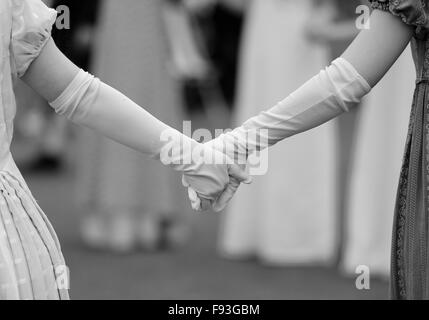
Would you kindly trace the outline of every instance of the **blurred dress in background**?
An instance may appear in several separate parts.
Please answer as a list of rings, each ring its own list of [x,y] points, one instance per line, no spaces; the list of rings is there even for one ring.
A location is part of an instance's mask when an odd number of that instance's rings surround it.
[[[403,153],[407,131],[416,75],[410,48],[408,48],[396,62],[388,73],[364,100],[359,112],[356,142],[352,165],[348,200],[346,232],[346,238],[344,250],[345,254],[343,264],[345,271],[354,274],[357,266],[364,265],[370,267],[371,273],[388,277],[390,270],[390,254],[394,207],[401,166],[401,157]]]
[[[336,260],[338,266],[343,259],[344,255],[348,216],[348,206],[350,182],[352,176],[351,172],[355,155],[355,150],[356,134],[359,116],[361,112],[361,106],[360,104],[348,112],[333,120],[335,124],[336,128],[335,140],[337,145],[336,166],[337,174],[337,217],[336,222],[337,226],[336,239],[337,246],[336,251]],[[351,0],[347,1],[339,0],[319,0],[320,5],[331,9],[333,14],[327,21],[311,26],[310,30],[315,34],[315,38],[323,44],[328,46],[330,53],[330,60],[334,60],[342,54],[353,40],[358,34],[359,30],[356,26],[356,20],[358,16],[355,9],[364,2],[357,0]]]
[[[339,236],[339,261],[343,271],[354,276],[357,267],[361,265],[369,266],[373,275],[388,276],[390,267],[390,242],[397,182],[399,178],[403,148],[408,125],[409,108],[403,108],[404,105],[411,105],[415,76],[411,54],[408,48],[388,73],[363,101],[361,105],[335,120],[338,130],[336,137],[338,144],[338,202],[339,214],[338,218]],[[339,57],[359,31],[354,23],[358,17],[356,9],[359,4],[369,4],[364,1],[325,0],[325,4],[334,6],[335,12],[327,35],[332,59]],[[319,32],[323,28],[319,26]],[[344,37],[350,34],[350,38]]]
[[[81,136],[81,150],[79,154],[78,185],[79,202],[88,215],[82,222],[82,230],[85,242],[94,247],[105,247],[119,251],[127,251],[139,244],[147,249],[155,249],[160,244],[161,228],[166,220],[175,220],[172,225],[178,227],[183,220],[185,194],[182,193],[181,179],[180,175],[164,168],[158,163],[103,137],[95,135],[91,132],[83,132]],[[103,0],[102,5],[93,70],[96,75],[128,96],[156,117],[181,131],[182,108],[176,86],[168,71],[167,64],[169,57],[168,42],[163,17],[163,1],[155,0]],[[176,240],[185,235],[185,226],[183,232],[176,229]],[[170,229],[168,235],[173,235],[174,231]]]
[[[242,30],[244,18],[244,12],[245,5],[236,0],[218,0],[213,3],[211,8],[199,11],[194,14],[196,27],[199,29],[206,55],[216,73],[216,80],[226,105],[229,109],[233,107],[235,100],[240,41],[242,34]]]
[[[284,141],[270,150],[268,171],[267,175],[256,177],[252,185],[241,187],[225,216],[221,232],[220,245],[221,252],[227,257],[236,258],[258,257],[265,263],[272,265],[319,263],[329,262],[333,256],[335,223],[335,172],[333,126],[329,124]],[[249,10],[242,49],[242,59],[235,124],[239,124],[283,99],[324,67],[328,60],[326,50],[313,44],[306,38],[305,28],[313,8],[313,2],[309,0],[254,0]]]

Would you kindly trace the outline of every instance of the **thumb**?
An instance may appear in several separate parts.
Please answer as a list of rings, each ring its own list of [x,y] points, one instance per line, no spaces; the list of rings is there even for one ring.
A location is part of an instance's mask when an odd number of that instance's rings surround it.
[[[187,181],[185,175],[182,175],[182,185],[186,188],[190,187],[190,185]]]
[[[193,210],[199,212],[201,211],[201,200],[198,196],[197,192],[193,189],[189,187],[188,190],[188,196]]]
[[[237,181],[241,183],[250,184],[252,183],[252,179],[248,173],[243,169],[239,166],[235,164],[233,164],[229,166],[228,171],[229,176],[236,179]]]
[[[221,195],[216,201],[213,206],[213,210],[216,212],[220,212],[223,211],[234,196],[240,185],[240,182],[234,178],[231,178],[231,180],[224,192]]]
[[[212,202],[210,200],[202,198],[200,198],[200,204],[201,202],[200,207],[202,212],[203,210],[203,212],[209,210],[212,206]]]

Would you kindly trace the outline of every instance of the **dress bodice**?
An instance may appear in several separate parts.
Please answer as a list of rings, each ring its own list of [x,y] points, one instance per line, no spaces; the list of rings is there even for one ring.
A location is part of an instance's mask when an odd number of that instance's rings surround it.
[[[31,63],[39,54],[45,43],[49,40],[51,29],[56,17],[56,11],[48,8],[39,0],[0,0],[0,94],[0,170],[16,170],[10,152],[10,146],[13,134],[13,123],[16,112],[16,104],[13,84],[15,79],[25,73]]]
[[[8,161],[10,151],[10,144],[12,139],[13,129],[13,121],[15,116],[16,108],[15,98],[13,92],[13,79],[11,67],[11,58],[10,47],[12,20],[10,12],[10,3],[4,0],[0,0],[0,34],[1,38],[0,49],[0,128],[0,167],[4,168]]]

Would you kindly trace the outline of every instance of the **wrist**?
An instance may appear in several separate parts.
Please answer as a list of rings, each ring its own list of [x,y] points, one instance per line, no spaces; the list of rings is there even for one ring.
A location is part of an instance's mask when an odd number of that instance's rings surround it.
[[[226,155],[208,146],[199,143],[175,130],[169,130],[163,134],[161,138],[164,143],[159,154],[161,162],[172,169],[183,173],[186,184],[190,185],[201,197],[210,200],[216,200],[217,198],[225,188],[229,181],[228,166],[228,161]]]
[[[215,139],[207,143],[206,145],[226,155],[227,160],[235,164],[242,165],[246,165],[249,154],[248,144],[245,131],[241,127],[229,132],[221,135]]]

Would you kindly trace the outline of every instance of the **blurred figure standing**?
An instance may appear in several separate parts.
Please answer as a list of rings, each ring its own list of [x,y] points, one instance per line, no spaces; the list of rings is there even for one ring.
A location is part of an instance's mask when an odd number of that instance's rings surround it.
[[[354,275],[357,266],[364,265],[369,267],[373,275],[389,276],[389,271],[391,230],[393,223],[393,209],[401,165],[401,158],[407,130],[410,110],[403,105],[411,105],[415,76],[410,49],[406,50],[388,73],[364,100],[361,106],[335,120],[338,126],[339,134],[337,134],[339,147],[338,167],[339,171],[338,197],[339,203],[339,261],[344,271]],[[367,4],[367,1],[352,0],[348,1],[336,0],[325,0],[323,5],[333,7],[335,14],[330,22],[308,26],[313,37],[330,46],[332,58],[340,56],[360,30],[356,27],[356,21],[362,12],[356,10],[359,5]]]
[[[333,121],[339,133],[334,136],[338,145],[336,161],[337,175],[337,195],[336,244],[337,244],[336,255],[337,265],[342,259],[343,251],[345,247],[345,239],[347,219],[348,200],[350,184],[352,164],[355,156],[355,144],[357,124],[361,108],[358,107],[351,110]],[[363,2],[359,0],[340,1],[342,0],[319,0],[319,5],[332,12],[331,18],[327,20],[316,20],[307,25],[307,35],[315,41],[327,47],[330,52],[330,60],[340,56],[359,32],[355,22],[357,18],[356,9]]]
[[[415,75],[411,51],[407,49],[397,61],[389,72],[364,101],[360,112],[356,135],[354,158],[352,163],[347,209],[345,239],[343,267],[347,273],[354,274],[357,266],[364,265],[369,267],[373,275],[388,277],[390,270],[390,254],[393,219],[392,213],[394,208],[401,166],[401,157],[403,153],[408,125],[410,109],[403,106],[411,106],[413,95]]]
[[[198,126],[213,130],[217,128],[229,127],[231,110],[234,104],[236,89],[236,78],[238,66],[239,49],[243,22],[244,10],[248,1],[244,0],[174,0],[182,13],[176,12],[175,17],[168,20],[176,20],[176,26],[172,25],[174,32],[169,32],[173,36],[171,40],[174,60],[175,74],[181,85],[185,105],[189,115]]]
[[[246,6],[246,0],[185,0],[184,3],[194,18],[194,24],[198,31],[203,49],[204,53],[210,62],[215,73],[216,81],[223,99],[227,107],[231,109],[234,105],[237,79],[237,75],[239,52],[239,48],[244,18],[244,10]],[[191,96],[195,95],[188,91],[192,89],[192,85],[187,91]]]
[[[258,257],[265,263],[272,265],[323,263],[329,262],[333,256],[334,249],[335,211],[335,182],[333,132],[333,126],[329,124],[289,140],[270,150],[268,172],[265,176],[257,177],[251,186],[243,186],[230,206],[224,220],[220,242],[221,251],[226,257],[237,258]],[[305,28],[311,18],[327,19],[331,12],[319,10],[311,0],[253,0],[249,8],[242,49],[242,58],[237,107],[235,118],[236,125],[280,100],[321,69],[327,61],[327,52],[323,48],[313,44],[306,36]],[[311,15],[317,9],[317,14]]]
[[[102,137],[84,133],[81,140],[82,150],[79,157],[82,161],[80,168],[78,188],[80,203],[88,214],[82,221],[82,233],[87,244],[94,247],[119,251],[128,251],[140,245],[147,249],[156,249],[167,236],[173,243],[185,240],[186,234],[186,227],[183,220],[184,206],[180,206],[185,197],[181,193],[180,175],[164,170],[157,162],[142,158],[139,154]],[[169,50],[163,12],[164,1],[154,0],[103,0],[97,39],[97,48],[94,58],[94,73],[111,85],[115,86],[139,104],[145,106],[156,117],[181,130],[182,111],[176,85],[169,73],[167,65],[169,58]]]
[[[391,240],[395,202],[403,155],[415,85],[414,84],[416,78],[415,69],[410,48],[408,47],[386,75],[364,100],[360,112],[356,135],[354,159],[352,164],[348,199],[346,233],[343,263],[344,271],[354,275],[357,266],[364,265],[369,267],[373,276],[377,275],[388,278],[390,272]]]

